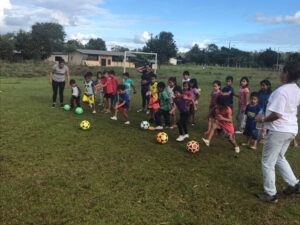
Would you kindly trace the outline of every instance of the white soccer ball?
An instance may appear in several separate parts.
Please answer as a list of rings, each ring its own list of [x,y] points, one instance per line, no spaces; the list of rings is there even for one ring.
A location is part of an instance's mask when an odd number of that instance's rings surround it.
[[[142,121],[140,125],[141,128],[147,130],[149,129],[150,125],[148,121]]]

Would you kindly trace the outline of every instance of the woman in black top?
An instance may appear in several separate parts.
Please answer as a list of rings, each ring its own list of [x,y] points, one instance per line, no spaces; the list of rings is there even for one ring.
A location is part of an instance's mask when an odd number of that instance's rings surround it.
[[[146,111],[146,104],[148,108],[148,104],[150,99],[150,95],[146,93],[149,92],[149,88],[151,75],[152,73],[151,68],[149,64],[146,64],[145,66],[137,68],[137,71],[141,73],[142,73],[141,80],[141,86],[142,104],[142,108],[136,112],[139,112]],[[147,112],[148,114],[148,109]]]

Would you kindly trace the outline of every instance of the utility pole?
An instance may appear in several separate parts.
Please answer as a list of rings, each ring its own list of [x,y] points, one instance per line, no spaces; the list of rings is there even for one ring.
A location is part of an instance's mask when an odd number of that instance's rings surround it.
[[[227,60],[227,67],[229,67],[229,61],[230,47],[231,41],[229,41],[228,55]]]

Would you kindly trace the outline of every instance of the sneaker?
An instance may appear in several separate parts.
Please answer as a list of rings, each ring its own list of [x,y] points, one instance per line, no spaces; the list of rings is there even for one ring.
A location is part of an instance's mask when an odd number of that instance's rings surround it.
[[[64,104],[62,103],[60,103],[60,108],[64,108]]]
[[[180,142],[184,141],[185,137],[184,139],[184,135],[179,135],[179,137],[175,140],[179,142]]]
[[[123,124],[128,125],[130,124],[130,121],[127,121]]]
[[[136,111],[139,112],[137,113],[142,112],[145,110],[143,108]]]
[[[205,144],[208,148],[210,144],[210,143],[208,139],[202,138],[202,140]]]
[[[147,110],[146,113],[148,116],[150,114],[150,110]]]
[[[170,126],[169,129],[174,129],[174,126]]]
[[[166,129],[170,129],[170,127],[169,126],[165,126]]]
[[[300,194],[300,183],[299,183],[294,186],[290,186],[290,185],[284,190],[283,191],[284,194],[287,195],[296,194]]]
[[[159,126],[155,127],[155,130],[162,130],[163,128],[163,126]]]
[[[265,193],[261,193],[263,194],[256,194],[255,196],[262,201],[269,202],[267,203],[272,203],[274,204],[278,202],[277,194],[276,194],[272,196]]]
[[[89,104],[89,107],[92,108],[92,104]]]
[[[189,134],[185,134],[184,137],[184,139],[189,138]]]
[[[52,106],[52,108],[55,108],[56,104],[57,103],[53,103]]]
[[[117,120],[117,118],[118,117],[115,116],[111,117],[111,120]]]
[[[92,113],[95,114],[96,114],[96,110],[93,110]]]
[[[193,123],[192,122],[192,126],[195,126],[197,124]]]
[[[238,153],[240,152],[240,150],[239,146],[235,147],[234,148],[235,152]]]
[[[209,135],[210,131],[208,130],[203,134],[208,135]]]
[[[239,131],[235,131],[235,134],[242,134],[244,132]]]

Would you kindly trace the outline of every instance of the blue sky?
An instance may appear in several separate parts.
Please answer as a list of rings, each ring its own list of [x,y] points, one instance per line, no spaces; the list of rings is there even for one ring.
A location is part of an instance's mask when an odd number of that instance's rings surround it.
[[[300,0],[275,1],[260,1],[256,0],[248,1],[220,1],[212,0],[208,1],[182,0],[165,1],[161,0],[144,1],[132,0],[84,0],[61,1],[57,0],[1,0],[0,13],[0,33],[21,29],[29,30],[31,25],[37,22],[44,22],[48,21],[57,22],[64,25],[67,35],[67,39],[78,39],[84,43],[90,38],[100,37],[104,39],[109,47],[120,45],[132,48],[142,47],[151,35],[156,35],[161,31],[169,31],[173,33],[178,47],[180,51],[187,51],[196,43],[203,47],[210,43],[215,43],[220,46],[227,46],[231,41],[231,46],[246,50],[261,50],[269,47],[283,51],[300,51]]]

